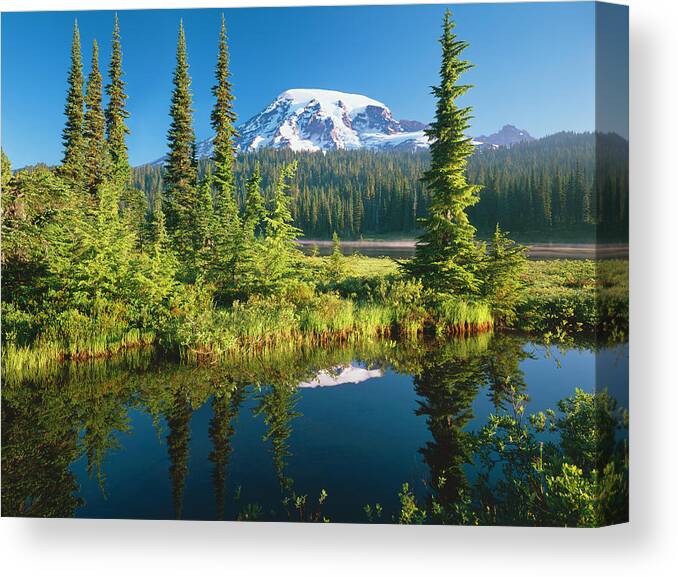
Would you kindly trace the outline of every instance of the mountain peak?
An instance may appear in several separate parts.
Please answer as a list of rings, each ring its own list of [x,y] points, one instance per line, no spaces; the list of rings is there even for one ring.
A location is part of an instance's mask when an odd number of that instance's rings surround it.
[[[237,144],[239,150],[250,151],[262,148],[286,148],[297,151],[369,149],[414,149],[428,146],[428,142],[423,132],[412,130],[412,125],[402,126],[393,116],[389,108],[381,102],[363,95],[332,90],[309,88],[293,88],[283,92],[261,112],[250,119],[239,128],[240,138]]]
[[[372,106],[387,108],[384,104],[371,98],[358,94],[349,93],[325,89],[293,88],[282,92],[275,101],[284,100],[290,101],[293,105],[305,105],[311,102],[317,102],[324,107],[330,107],[342,103],[344,107],[350,110]]]
[[[488,136],[483,135],[475,138],[474,140],[476,144],[487,147],[510,146],[519,142],[530,141],[536,140],[526,130],[520,129],[511,124],[505,124],[499,131]]]

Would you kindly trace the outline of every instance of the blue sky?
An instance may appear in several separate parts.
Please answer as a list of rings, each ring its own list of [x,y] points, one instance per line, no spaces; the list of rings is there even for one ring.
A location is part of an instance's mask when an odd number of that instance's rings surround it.
[[[210,137],[209,117],[220,13],[226,14],[237,115],[242,122],[261,110],[281,92],[290,88],[324,88],[364,94],[388,104],[396,118],[430,121],[435,108],[429,87],[437,82],[439,63],[439,34],[444,5],[154,10],[119,11],[132,133],[128,140],[131,162],[137,165],[164,155],[178,22],[184,18],[193,84],[196,134],[199,140]],[[587,3],[451,4],[459,36],[471,43],[464,55],[477,66],[464,77],[475,86],[463,99],[474,108],[472,135],[488,134],[511,122],[538,137],[562,130],[593,130],[595,117],[594,6]],[[100,43],[101,69],[108,69],[113,11],[2,13],[2,145],[15,168],[36,162],[57,163],[61,157],[61,134],[73,19],[78,18],[87,72],[94,37]]]

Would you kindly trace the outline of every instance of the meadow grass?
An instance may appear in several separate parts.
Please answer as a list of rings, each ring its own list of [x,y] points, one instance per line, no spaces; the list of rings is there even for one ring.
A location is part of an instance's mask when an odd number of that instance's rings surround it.
[[[528,260],[524,278],[525,289],[522,300],[517,303],[518,318],[513,328],[528,332],[559,336],[581,332],[601,332],[623,340],[628,334],[629,277],[628,260]],[[360,298],[360,284],[366,285],[379,279],[398,276],[399,270],[397,262],[389,258],[376,258],[354,255],[344,259],[346,277],[343,284],[348,287],[357,287],[347,291],[347,296]],[[447,301],[441,304],[435,304],[431,322],[438,331],[445,331],[445,327],[484,326],[492,321],[488,309],[481,304],[460,299]],[[412,330],[416,332],[422,328],[413,325]],[[408,319],[396,319],[406,325]],[[395,306],[394,302],[387,302],[386,306]]]
[[[523,302],[518,305],[518,327],[525,331],[558,337],[579,332],[601,332],[620,340],[627,337],[629,326],[629,301],[628,260],[551,260],[529,262],[526,274],[526,288]]]
[[[197,298],[159,334],[152,330],[135,327],[114,312],[91,318],[77,311],[66,311],[45,322],[9,305],[3,305],[2,372],[29,372],[63,360],[105,357],[121,351],[156,343],[180,350],[184,356],[194,359],[219,358],[237,351],[260,351],[266,348],[362,338],[389,336],[412,339],[425,332],[439,335],[470,334],[492,330],[492,313],[487,303],[459,298],[430,298],[419,283],[399,277],[397,263],[389,258],[374,258],[354,255],[344,258],[344,276],[339,282],[320,284],[317,289],[308,284],[300,284],[298,289],[285,296],[254,297],[226,308],[216,307],[204,289],[196,288]],[[528,262],[524,297],[517,307],[518,318],[513,328],[555,339],[581,332],[604,332],[622,340],[628,333],[628,261],[552,260]],[[321,276],[326,257],[308,257],[307,264]]]
[[[76,334],[69,334],[62,331],[60,336],[56,337],[45,334],[29,345],[23,345],[12,342],[5,342],[2,347],[2,374],[23,374],[43,370],[53,363],[68,360],[80,360],[110,356],[125,350],[150,345],[156,341],[154,332],[134,328],[110,332],[95,330],[85,335],[81,330]]]
[[[462,334],[479,332],[483,332],[489,330],[493,327],[493,318],[490,306],[486,303],[482,302],[468,301],[460,299],[448,299],[438,303],[436,307],[436,319],[435,325],[437,331],[445,331],[457,334]]]

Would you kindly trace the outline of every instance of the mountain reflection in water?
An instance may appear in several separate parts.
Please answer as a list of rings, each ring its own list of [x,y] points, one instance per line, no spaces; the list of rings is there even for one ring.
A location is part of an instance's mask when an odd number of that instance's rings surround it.
[[[359,383],[374,378],[382,377],[384,372],[380,369],[375,369],[369,370],[359,366],[350,365],[339,366],[319,371],[313,380],[305,382],[300,382],[297,386],[301,388],[329,387],[339,385],[350,383]]]
[[[365,505],[379,503],[382,523],[397,520],[403,482],[420,503],[454,505],[461,492],[477,481],[479,471],[468,435],[486,425],[491,415],[515,409],[516,394],[525,395],[527,412],[547,411],[578,388],[590,392],[606,386],[622,407],[628,407],[628,345],[595,347],[584,343],[563,348],[549,347],[514,335],[486,335],[435,342],[419,341],[382,341],[258,354],[216,366],[194,366],[148,351],[100,361],[49,367],[38,375],[4,375],[2,406],[2,508],[5,516],[189,519],[243,519],[366,522]]]

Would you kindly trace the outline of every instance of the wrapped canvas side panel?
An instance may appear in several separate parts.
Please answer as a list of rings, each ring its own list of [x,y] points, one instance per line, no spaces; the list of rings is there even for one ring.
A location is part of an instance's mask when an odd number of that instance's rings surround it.
[[[595,79],[596,97],[595,110],[596,132],[595,205],[593,212],[596,224],[597,264],[597,315],[603,320],[598,326],[595,381],[599,402],[596,418],[598,428],[597,445],[594,456],[600,477],[599,505],[601,525],[616,524],[628,521],[628,420],[629,398],[628,311],[628,301],[628,264],[617,257],[628,258],[629,224],[629,14],[627,6],[596,2],[596,75]],[[623,426],[614,427],[608,416],[616,412]],[[617,298],[625,291],[624,298]],[[615,310],[622,305],[624,310]]]

